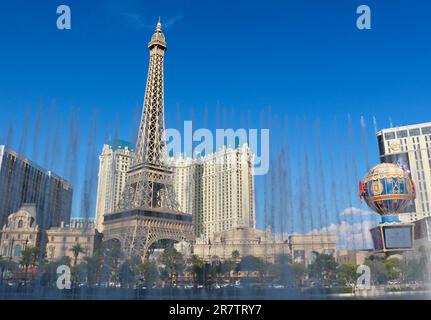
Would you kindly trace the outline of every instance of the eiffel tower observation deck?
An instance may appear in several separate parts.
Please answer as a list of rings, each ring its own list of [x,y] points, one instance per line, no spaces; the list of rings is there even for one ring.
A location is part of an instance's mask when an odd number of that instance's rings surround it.
[[[129,256],[136,256],[145,257],[150,247],[159,241],[171,240],[193,242],[193,227],[191,214],[179,212],[175,195],[173,181],[173,171],[166,163],[166,147],[164,113],[164,61],[167,45],[160,20],[148,46],[150,53],[149,68],[142,114],[136,146],[135,158],[131,167],[127,174],[127,178],[123,196],[119,203],[115,212],[105,215],[104,222],[105,241],[115,240],[119,242],[124,252]]]

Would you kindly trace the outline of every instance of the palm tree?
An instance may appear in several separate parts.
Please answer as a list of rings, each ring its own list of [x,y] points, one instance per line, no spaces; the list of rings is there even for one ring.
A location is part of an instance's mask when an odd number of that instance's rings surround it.
[[[40,248],[36,247],[27,246],[21,253],[21,262],[20,260],[21,265],[25,266],[25,270],[26,276],[27,278],[28,269],[29,265],[35,267],[38,263],[40,252]]]
[[[193,284],[195,287],[199,283],[202,276],[204,261],[201,259],[196,255],[192,255],[189,262],[189,266],[188,266],[187,270],[192,273],[193,279]]]
[[[36,266],[38,263],[38,262],[40,255],[40,248],[38,247],[32,247],[31,250],[32,254],[31,255],[31,264],[32,266]]]
[[[223,274],[228,274],[229,282],[232,283],[232,273],[236,270],[237,266],[237,265],[233,259],[226,259],[222,264],[222,270]]]
[[[231,254],[232,260],[235,264],[235,270],[233,271],[236,271],[236,277],[238,277],[238,272],[239,264],[241,256],[239,251],[237,250],[233,250]]]
[[[32,255],[32,249],[29,245],[28,247],[27,246],[21,253],[21,257],[20,264],[25,267],[25,271],[26,273],[28,272],[28,268],[31,264],[33,260]]]
[[[240,258],[240,252],[237,250],[233,250],[231,255],[233,260],[237,263]]]
[[[70,250],[73,254],[74,260],[74,266],[78,265],[77,264],[78,257],[80,253],[84,253],[84,249],[82,247],[79,243],[75,243]]]

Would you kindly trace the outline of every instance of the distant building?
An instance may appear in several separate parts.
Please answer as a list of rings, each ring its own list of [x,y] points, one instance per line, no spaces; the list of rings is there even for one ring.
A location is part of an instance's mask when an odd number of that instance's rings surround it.
[[[256,223],[255,192],[253,169],[253,155],[248,145],[244,145],[236,149],[224,147],[215,153],[194,159],[171,158],[168,164],[174,168],[174,184],[177,200],[182,211],[193,215],[193,219],[196,237],[208,240],[218,233],[238,227],[247,228],[255,228]]]
[[[0,248],[1,250],[0,255],[5,259],[9,259],[18,263],[21,261],[21,253],[27,246],[35,247],[40,245],[40,238],[41,232],[39,227],[36,223],[36,206],[33,204],[23,204],[23,206],[16,212],[9,215],[6,223],[1,230],[0,243]]]
[[[364,264],[365,260],[373,254],[373,250],[338,250],[336,260],[339,265],[345,264],[356,265],[360,265]]]
[[[61,221],[69,221],[71,213],[73,190],[72,186],[65,180],[48,170],[42,168],[28,159],[9,149],[4,146],[0,146],[0,226],[4,225],[7,221],[7,217],[12,213],[18,211],[24,203],[34,203],[36,207],[36,223],[43,229],[59,225]]]
[[[312,263],[317,255],[322,253],[331,255],[336,256],[336,235],[332,234],[317,234],[303,235],[297,234],[299,235],[289,235],[288,241],[291,252],[293,262],[308,264]]]
[[[105,213],[109,213],[114,211],[122,195],[126,181],[127,173],[132,162],[134,155],[133,148],[130,143],[123,141],[117,141],[112,144],[105,144],[103,147],[102,153],[99,158],[99,163],[98,186],[96,208],[96,213],[95,226],[101,233],[103,230],[103,220]]]
[[[210,261],[215,258],[222,260],[231,259],[233,251],[238,251],[240,255],[240,258],[247,256],[253,256],[258,257],[266,261],[274,262],[276,255],[283,254],[290,254],[289,246],[287,242],[276,242],[270,229],[262,230],[246,227],[235,227],[235,228],[216,233],[209,239],[198,239],[194,246],[193,253],[197,255],[202,259],[206,261]]]
[[[413,222],[421,219],[425,217],[431,216],[430,204],[431,196],[431,122],[384,129],[377,133],[377,137],[381,162],[399,163],[405,170],[409,171],[416,187],[417,198],[412,206],[404,213],[400,215],[401,220],[405,222]]]
[[[78,255],[77,264],[83,261],[84,257],[93,255],[95,249],[97,249],[101,242],[101,234],[96,230],[93,222],[80,219],[72,219],[69,225],[62,223],[60,227],[50,229],[46,231],[48,240],[46,248],[46,257],[48,261],[57,261],[66,256],[71,258],[72,262],[74,261],[74,256],[71,248],[78,243],[84,251]]]
[[[279,255],[291,255],[295,262],[310,264],[313,258],[313,254],[322,253],[335,254],[336,248],[336,236],[328,234],[312,235],[294,235],[285,241],[277,240],[272,234],[271,229],[264,230],[260,230],[252,228],[237,227],[232,229],[217,233],[210,239],[206,240],[200,239],[195,243],[193,253],[206,261],[210,261],[216,258],[222,261],[232,258],[232,252],[238,251],[241,258],[247,256],[254,256],[273,263]]]

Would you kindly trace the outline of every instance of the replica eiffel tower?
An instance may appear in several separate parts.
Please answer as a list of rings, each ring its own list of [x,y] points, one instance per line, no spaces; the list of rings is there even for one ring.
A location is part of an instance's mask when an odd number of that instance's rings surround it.
[[[148,45],[150,53],[149,68],[142,114],[137,141],[134,161],[128,172],[124,192],[115,212],[106,214],[104,218],[104,241],[118,240],[127,256],[135,256],[146,257],[152,244],[166,240],[193,242],[194,238],[192,219],[191,215],[179,211],[175,195],[173,181],[173,171],[166,163],[166,149],[164,111],[164,59],[167,48],[167,44],[162,29],[160,18],[155,31]]]
[[[173,171],[166,165],[166,161],[164,110],[164,58],[167,48],[167,44],[163,33],[161,24],[159,20],[155,31],[148,46],[150,53],[149,71],[146,86],[146,90],[141,120],[134,161],[128,173],[126,185],[123,197],[118,205],[119,209],[148,208],[157,208],[175,212],[178,211],[178,205],[176,201],[173,185]]]

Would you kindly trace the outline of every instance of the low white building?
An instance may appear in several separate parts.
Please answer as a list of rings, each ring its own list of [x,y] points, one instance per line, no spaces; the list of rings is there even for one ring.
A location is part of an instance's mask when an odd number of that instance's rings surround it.
[[[82,252],[78,254],[76,262],[79,264],[87,256],[92,256],[95,250],[100,244],[102,239],[100,234],[95,227],[93,222],[82,219],[71,219],[70,224],[62,223],[60,227],[52,228],[46,231],[48,241],[46,247],[46,257],[48,261],[58,261],[66,256],[70,258],[73,263],[75,258],[72,248],[78,244],[82,250]]]
[[[246,256],[252,256],[260,258],[265,261],[274,263],[279,255],[290,255],[295,263],[310,264],[317,254],[325,253],[326,254],[336,255],[336,235],[328,234],[304,235],[291,235],[284,241],[280,240],[273,236],[270,228],[265,230],[243,227],[237,227],[232,229],[223,231],[215,234],[209,239],[198,239],[194,247],[193,253],[197,255],[205,261],[210,261],[214,259],[218,259],[222,261],[232,258],[232,252],[237,251],[240,259]]]
[[[35,247],[40,245],[40,229],[36,222],[36,204],[23,204],[21,208],[16,212],[8,216],[7,223],[1,228],[0,247],[1,250],[0,255],[5,259],[9,259],[18,263],[21,261],[21,252],[27,247]]]

